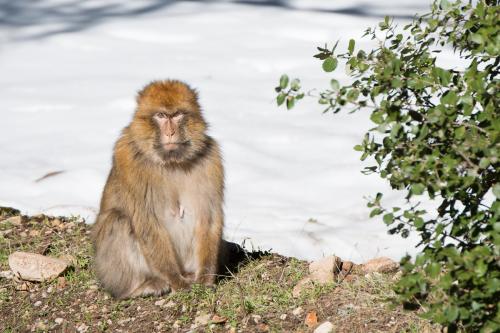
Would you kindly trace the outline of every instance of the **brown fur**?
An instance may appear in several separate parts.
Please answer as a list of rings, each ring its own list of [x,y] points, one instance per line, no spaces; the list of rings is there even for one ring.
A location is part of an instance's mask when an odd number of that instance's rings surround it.
[[[93,238],[95,250],[95,266],[98,277],[104,287],[115,297],[124,298],[152,294],[161,294],[173,289],[187,288],[193,282],[209,285],[214,283],[223,228],[223,193],[224,181],[222,161],[217,143],[206,134],[207,125],[202,116],[195,91],[180,81],[157,81],[148,85],[137,96],[138,105],[131,124],[125,128],[114,149],[113,165],[103,192],[100,209],[93,230]],[[154,120],[160,111],[171,123],[170,128],[175,128],[175,140],[184,142],[171,151],[162,147],[162,140],[172,138],[165,134],[164,127]],[[182,111],[182,119],[174,123],[170,118]]]

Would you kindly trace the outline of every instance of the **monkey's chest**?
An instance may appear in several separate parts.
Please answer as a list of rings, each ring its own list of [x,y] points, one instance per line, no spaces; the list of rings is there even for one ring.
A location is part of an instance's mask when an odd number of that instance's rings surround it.
[[[179,205],[168,208],[166,215],[164,224],[170,236],[170,239],[173,245],[177,255],[185,271],[190,272],[194,272],[196,268],[195,255],[195,236],[196,220],[192,210],[189,206]]]

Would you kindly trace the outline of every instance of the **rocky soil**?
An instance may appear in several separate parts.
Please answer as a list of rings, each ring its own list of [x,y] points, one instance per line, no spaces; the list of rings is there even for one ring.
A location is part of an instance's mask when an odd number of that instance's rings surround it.
[[[311,263],[264,252],[247,253],[235,244],[227,243],[230,254],[226,260],[230,271],[220,271],[222,275],[215,290],[199,286],[169,295],[120,301],[112,299],[98,284],[92,270],[92,249],[89,239],[90,228],[79,218],[22,215],[15,209],[0,207],[0,319],[0,332],[98,332],[102,331],[121,332],[313,332],[317,333],[336,332],[439,332],[439,328],[418,317],[418,312],[407,312],[394,302],[394,294],[391,288],[400,275],[397,264],[386,258],[379,258],[360,265],[333,256]]]

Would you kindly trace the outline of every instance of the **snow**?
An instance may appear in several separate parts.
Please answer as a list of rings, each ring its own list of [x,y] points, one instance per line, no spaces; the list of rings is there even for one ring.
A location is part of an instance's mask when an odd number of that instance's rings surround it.
[[[121,130],[131,119],[136,91],[153,79],[178,78],[198,89],[211,134],[221,143],[225,161],[227,187],[225,209],[226,219],[225,238],[236,242],[301,258],[315,259],[332,253],[357,262],[382,255],[398,259],[407,252],[415,253],[416,238],[405,239],[388,235],[386,226],[378,219],[369,219],[364,196],[385,192],[387,206],[401,202],[401,194],[393,192],[376,176],[362,176],[359,154],[352,149],[370,126],[367,113],[326,115],[313,100],[306,100],[291,112],[276,108],[273,89],[282,73],[300,77],[305,87],[324,87],[329,80],[316,59],[312,58],[317,46],[351,38],[359,39],[366,27],[373,26],[388,13],[403,23],[417,12],[426,12],[428,3],[416,0],[346,1],[198,1],[182,2],[151,0],[141,2],[45,0],[34,3],[14,2],[0,6],[0,103],[1,123],[0,146],[0,204],[20,208],[24,213],[75,214],[93,222],[110,165],[112,147]],[[345,80],[345,74],[339,69],[335,77]],[[45,174],[57,171],[61,173],[41,179]],[[357,46],[369,46],[367,41],[358,41]]]

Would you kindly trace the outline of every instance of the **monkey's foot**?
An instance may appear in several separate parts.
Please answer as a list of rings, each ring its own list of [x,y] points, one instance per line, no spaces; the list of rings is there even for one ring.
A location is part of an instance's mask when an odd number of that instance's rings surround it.
[[[165,281],[159,278],[149,278],[147,280],[131,293],[130,297],[141,297],[153,295],[158,296],[169,293],[171,289],[170,285]]]

